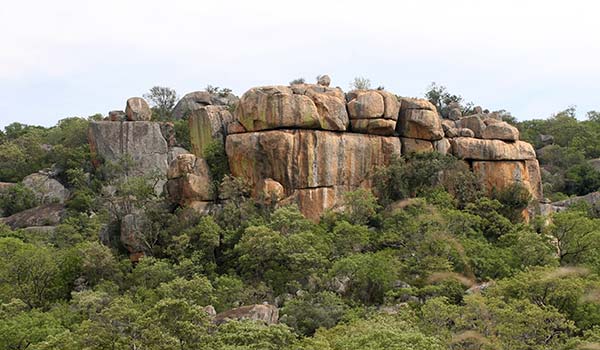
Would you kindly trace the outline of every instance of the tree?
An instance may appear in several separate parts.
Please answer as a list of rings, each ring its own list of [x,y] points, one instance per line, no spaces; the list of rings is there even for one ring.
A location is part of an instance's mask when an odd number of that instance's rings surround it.
[[[370,79],[362,77],[355,77],[353,81],[350,84],[350,89],[353,90],[365,90],[370,89],[371,85],[371,83]]]
[[[330,328],[334,326],[341,320],[348,308],[342,299],[337,294],[330,292],[320,292],[318,293],[303,293],[298,297],[286,302],[281,312],[282,316],[280,321],[295,329],[298,332],[306,336],[312,336],[316,330],[322,327],[326,328]]]
[[[14,185],[3,191],[0,191],[0,210],[7,216],[32,208],[40,204],[32,190],[20,183]]]
[[[150,89],[148,93],[144,94],[144,98],[150,100],[153,105],[153,109],[156,114],[156,119],[163,120],[169,118],[177,100],[177,95],[176,91],[170,88],[166,87],[155,86]]]
[[[552,218],[552,222],[548,228],[548,234],[555,238],[559,259],[562,265],[571,264],[580,264],[595,258],[593,255],[598,255],[598,249],[600,249],[600,219],[589,219],[584,212],[574,210],[561,212],[554,214]]]

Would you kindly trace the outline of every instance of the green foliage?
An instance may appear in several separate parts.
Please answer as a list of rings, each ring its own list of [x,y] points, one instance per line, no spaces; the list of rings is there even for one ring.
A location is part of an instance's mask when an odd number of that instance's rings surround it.
[[[462,96],[449,93],[446,87],[432,82],[428,88],[425,94],[425,98],[429,100],[437,109],[440,114],[444,117],[448,117],[449,110],[454,106],[458,106],[463,114],[463,115],[467,115],[471,113],[473,107],[473,103],[469,102],[465,103]]]
[[[305,84],[305,79],[301,77],[299,78],[294,79],[288,83],[290,84],[288,85],[292,85]]]
[[[371,88],[371,83],[370,79],[363,77],[355,77],[353,81],[350,84],[350,89],[353,90],[367,90]]]
[[[4,215],[8,216],[36,206],[39,204],[32,190],[19,183],[8,188],[0,192],[0,211],[4,213]]]
[[[155,86],[150,89],[148,93],[144,94],[143,97],[151,102],[153,111],[153,119],[158,120],[165,120],[169,118],[177,100],[177,95],[176,91],[170,88],[166,87]]]
[[[209,168],[211,178],[213,183],[212,186],[212,190],[215,195],[215,198],[219,198],[219,188],[226,175],[230,173],[227,155],[223,143],[217,140],[213,140],[203,149],[203,156],[207,163]]]

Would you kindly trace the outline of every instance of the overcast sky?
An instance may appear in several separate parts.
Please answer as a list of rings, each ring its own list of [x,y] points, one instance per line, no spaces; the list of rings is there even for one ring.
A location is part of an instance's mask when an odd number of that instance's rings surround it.
[[[231,88],[238,95],[253,86],[289,83],[293,78],[304,77],[311,82],[317,74],[330,74],[333,84],[347,90],[354,76],[368,77],[374,86],[383,85],[388,90],[403,96],[421,96],[432,81],[446,85],[450,91],[489,109],[506,109],[520,119],[542,118],[575,104],[582,119],[587,110],[600,109],[600,3],[593,1],[447,1],[420,0],[402,1],[283,1],[106,0],[98,1],[76,0],[2,0],[0,15],[0,128],[16,121],[29,124],[54,125],[59,119],[72,116],[86,116],[123,108],[128,97],[141,95],[154,85],[173,87],[180,95],[204,88],[207,84]]]

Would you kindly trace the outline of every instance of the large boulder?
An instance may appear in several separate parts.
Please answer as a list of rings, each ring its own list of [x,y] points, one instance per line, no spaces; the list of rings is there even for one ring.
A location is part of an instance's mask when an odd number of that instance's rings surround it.
[[[188,122],[190,135],[190,139],[192,146],[192,153],[202,158],[204,150],[211,142],[215,141],[224,144],[225,138],[227,134],[227,127],[229,123],[233,122],[233,117],[229,110],[223,106],[208,105],[194,110],[190,112]]]
[[[415,153],[429,152],[433,152],[434,148],[432,141],[426,140],[407,138],[401,137],[402,149],[404,154]]]
[[[532,160],[536,163],[528,163],[528,161],[472,161],[472,167],[473,171],[480,179],[486,189],[490,192],[494,190],[501,190],[506,188],[515,183],[519,183],[530,192],[533,198],[538,200],[542,198],[541,187],[539,180],[539,167],[536,167],[538,161]]]
[[[132,97],[127,100],[126,105],[125,113],[128,121],[147,121],[151,120],[152,112],[147,102],[143,98],[137,97]]]
[[[400,136],[419,139],[430,140],[438,140],[444,137],[444,132],[440,118],[435,107],[429,101],[421,99],[413,99],[403,98],[401,101],[399,117],[396,129]]]
[[[52,178],[46,172],[37,172],[39,173],[34,173],[27,176],[22,181],[23,185],[31,190],[40,204],[45,204],[57,202],[58,203],[64,203],[70,195],[70,191],[63,186],[60,182]]]
[[[228,135],[226,145],[226,149],[232,174],[247,179],[253,187],[262,179],[271,178],[280,183],[284,187],[286,195],[290,195],[295,189],[340,186],[356,187],[365,182],[377,167],[388,164],[394,155],[400,155],[400,140],[394,137],[306,130],[275,130],[271,131]]]
[[[486,140],[463,137],[458,137],[449,140],[452,146],[452,154],[459,158],[467,160],[487,160],[491,161],[500,160],[523,160],[536,159],[536,154],[531,144],[522,141],[510,142],[506,142],[499,140]]]
[[[462,128],[469,129],[474,132],[474,137],[479,138],[483,138],[483,133],[486,128],[486,125],[480,115],[471,115],[462,118],[456,121],[457,128]]]
[[[226,108],[237,105],[239,98],[231,93],[212,93],[205,91],[196,91],[187,94],[181,98],[175,106],[172,112],[172,117],[176,119],[181,119],[192,114],[190,113],[210,105],[217,106],[223,106]]]
[[[482,131],[481,136],[484,139],[495,139],[509,141],[515,141],[519,139],[519,132],[517,128],[507,123],[502,121],[492,122],[486,122],[493,119],[485,119],[486,128]]]
[[[0,218],[0,220],[13,229],[23,228],[36,226],[54,226],[59,224],[65,215],[66,211],[64,205],[57,203],[49,203],[51,204],[46,204],[33,208],[22,211],[5,218]]]
[[[222,312],[215,315],[213,321],[216,324],[221,324],[231,320],[240,321],[245,320],[260,321],[270,325],[278,323],[279,317],[279,311],[277,307],[273,305],[263,304],[252,305],[244,306]]]
[[[90,123],[88,135],[90,147],[94,163],[98,165],[102,161],[117,163],[129,156],[133,162],[126,175],[131,176],[140,176],[154,174],[165,176],[168,168],[169,150],[167,141],[161,131],[161,124],[154,122],[121,122],[97,121]],[[164,181],[158,181],[155,188],[158,193],[162,192]]]
[[[203,158],[197,157],[193,154],[182,154],[172,161],[167,172],[167,176],[168,180],[165,186],[168,197],[172,202],[185,206],[195,202],[210,201],[214,199],[211,190],[211,180],[208,165]]]
[[[347,105],[351,123],[352,131],[356,132],[383,135],[392,135],[395,133],[396,123],[400,108],[400,103],[395,95],[383,90],[356,90],[346,94],[349,101]]]
[[[298,204],[302,212],[310,218],[317,219],[324,210],[334,206],[339,193],[362,186],[370,187],[370,177],[378,166],[387,165],[395,155],[400,155],[401,147],[399,138],[364,134],[340,133],[312,130],[272,130],[274,131],[257,132],[227,135],[226,149],[232,174],[246,179],[254,189],[261,180],[270,178],[282,185],[286,197],[291,195],[290,201]]]
[[[343,131],[347,129],[349,122],[343,94],[340,89],[326,87],[318,85],[300,84],[291,87],[281,86],[272,86],[252,88],[242,96],[235,112],[235,117],[247,131],[254,131],[285,128],[298,128],[332,130]]]

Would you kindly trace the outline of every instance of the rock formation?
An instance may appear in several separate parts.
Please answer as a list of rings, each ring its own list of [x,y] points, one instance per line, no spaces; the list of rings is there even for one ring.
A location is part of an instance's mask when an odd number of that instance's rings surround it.
[[[278,201],[280,205],[295,203],[307,217],[317,221],[324,211],[339,206],[344,192],[361,187],[371,188],[371,176],[378,167],[387,165],[396,156],[413,152],[437,152],[453,155],[466,161],[489,191],[503,188],[517,182],[525,186],[537,200],[542,198],[540,173],[533,146],[520,140],[517,129],[499,119],[497,115],[478,110],[476,115],[463,116],[458,106],[451,114],[452,119],[442,119],[433,104],[423,99],[398,97],[384,90],[355,90],[346,94],[339,88],[329,87],[330,77],[321,76],[317,84],[295,84],[291,86],[270,86],[251,88],[236,102],[235,113],[209,93],[197,92],[184,96],[175,109],[178,115],[184,113],[189,119],[192,153],[181,150],[175,154],[172,144],[157,122],[94,122],[89,130],[92,151],[103,158],[114,161],[126,153],[140,164],[134,171],[138,175],[155,169],[167,177],[166,189],[168,198],[174,203],[206,212],[214,199],[211,190],[212,183],[206,162],[201,158],[208,144],[218,142],[224,146],[232,175],[243,178],[250,184],[257,199]]]
[[[56,202],[63,203],[67,200],[71,192],[63,186],[60,182],[55,179],[51,178],[48,172],[40,171],[40,172],[28,175],[22,181],[23,185],[31,190],[40,204],[47,204]]]

